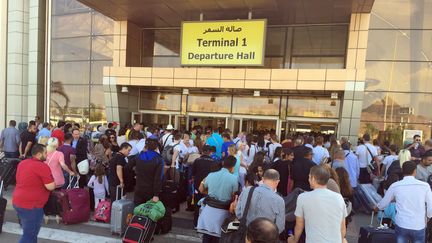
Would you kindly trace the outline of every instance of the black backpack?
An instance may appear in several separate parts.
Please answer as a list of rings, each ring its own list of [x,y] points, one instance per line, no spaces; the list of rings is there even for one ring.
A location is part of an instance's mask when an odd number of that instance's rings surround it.
[[[401,179],[403,178],[402,173],[402,169],[400,165],[400,161],[398,160],[394,160],[391,164],[387,170],[387,176],[391,175],[392,174],[396,174],[400,177],[398,178]]]

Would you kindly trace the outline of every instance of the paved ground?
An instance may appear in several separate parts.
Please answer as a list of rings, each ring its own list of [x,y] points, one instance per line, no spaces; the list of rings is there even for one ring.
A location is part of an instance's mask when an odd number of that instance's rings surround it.
[[[68,225],[58,224],[54,221],[50,221],[48,224],[44,224],[39,235],[39,243],[77,242],[82,243],[121,243],[120,237],[112,236],[108,224],[91,222],[75,225]],[[168,234],[160,236],[155,236],[154,243],[174,243],[197,242],[201,242],[200,237],[193,229],[192,218],[192,213],[186,211],[184,209],[173,215],[173,230]],[[3,226],[3,232],[0,236],[0,242],[17,242],[22,232],[17,220],[16,214],[9,202],[6,213],[5,222]],[[347,232],[347,238],[350,243],[356,243],[358,236],[358,230],[360,226],[369,224],[370,216],[361,214],[355,216],[353,221],[349,226]],[[11,188],[5,193],[5,197],[10,201]]]

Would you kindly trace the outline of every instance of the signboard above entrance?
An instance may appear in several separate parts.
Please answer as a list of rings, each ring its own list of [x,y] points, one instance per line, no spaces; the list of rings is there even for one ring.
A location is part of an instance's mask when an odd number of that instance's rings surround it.
[[[264,62],[266,20],[236,20],[238,21],[184,22],[182,24],[181,51],[181,64],[185,66],[262,66]]]

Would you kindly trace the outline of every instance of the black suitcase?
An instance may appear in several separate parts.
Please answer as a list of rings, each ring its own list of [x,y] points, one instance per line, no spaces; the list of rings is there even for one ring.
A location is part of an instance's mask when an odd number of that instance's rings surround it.
[[[382,224],[382,217],[381,219],[380,226],[378,227],[373,227],[374,212],[372,212],[371,221],[370,225],[369,226],[365,226],[360,228],[359,237],[358,243],[396,243],[396,238],[395,231],[392,229],[383,227]]]
[[[6,190],[9,185],[12,185],[16,183],[16,175],[17,167],[21,159],[13,158],[4,158],[0,160],[0,179],[3,180],[3,188]]]
[[[124,234],[123,238],[123,242],[128,243],[146,243],[151,241],[156,228],[156,223],[149,219],[150,218],[139,216],[133,216]]]
[[[4,221],[6,208],[7,204],[7,200],[4,198],[3,197],[2,191],[3,187],[3,181],[1,181],[0,186],[0,233],[2,232],[2,228]]]
[[[178,186],[175,182],[171,181],[166,181],[162,186],[162,191],[160,197],[160,199],[165,206],[167,208],[179,210],[180,206],[178,195]]]
[[[166,234],[170,232],[172,228],[172,209],[167,207],[166,208],[166,209],[164,217],[159,220],[156,227],[155,234]]]

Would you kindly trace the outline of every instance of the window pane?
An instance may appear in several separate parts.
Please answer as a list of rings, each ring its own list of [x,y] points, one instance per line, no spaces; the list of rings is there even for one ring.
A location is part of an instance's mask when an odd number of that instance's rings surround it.
[[[92,60],[108,60],[112,59],[113,53],[113,37],[112,35],[110,36],[96,36],[92,37]]]
[[[283,56],[284,54],[285,44],[286,32],[286,28],[267,28],[266,39],[266,46],[265,55],[268,56]]]
[[[432,9],[432,0],[378,0],[374,2],[371,16],[370,25],[371,29],[376,28],[401,29],[432,29],[432,15],[430,10]]]
[[[348,26],[308,26],[306,27],[295,27],[294,33],[293,54],[294,56],[301,55],[345,55],[348,31]]]
[[[167,93],[148,90],[140,90],[140,110],[152,110],[173,111],[180,111],[181,95],[180,93]]]
[[[340,69],[344,68],[344,64],[345,58],[343,57],[293,57],[292,60],[292,68],[295,69]]]
[[[53,15],[58,15],[75,13],[84,12],[89,12],[91,9],[85,5],[76,0],[54,0],[56,1],[52,1],[52,11]]]
[[[91,33],[91,13],[79,13],[75,14],[58,16],[53,16],[52,21],[52,37],[55,38],[70,37],[85,36],[89,36]]]
[[[270,58],[272,57],[266,57],[264,61],[264,66],[263,68],[283,69],[284,67],[283,58],[281,57],[276,57]]]
[[[288,107],[287,116],[309,117],[330,118],[338,118],[340,110],[340,101],[335,99],[336,100],[321,98],[291,98],[291,96],[288,100]]]
[[[90,106],[89,113],[90,113],[89,117],[89,121],[92,122],[103,122],[107,121],[105,109],[98,109],[91,107]]]
[[[188,102],[187,111],[192,112],[204,112],[225,113],[231,113],[231,96],[226,96],[206,94],[203,95],[193,94],[188,96]]]
[[[233,100],[233,113],[236,114],[259,115],[269,115],[278,116],[279,114],[280,101],[280,97],[276,96],[270,97],[255,97],[239,96],[235,96]]]
[[[180,42],[180,38],[181,34],[179,29],[174,29],[176,30],[154,30],[154,56],[166,56],[179,55]],[[146,35],[146,31],[144,31],[144,36]]]
[[[367,61],[366,64],[367,74],[366,90],[375,91],[394,91],[417,92],[432,92],[432,70],[427,62],[397,62],[375,61]]]
[[[91,64],[91,80],[92,84],[101,85],[103,84],[103,67],[107,67],[112,66],[112,61],[92,61]]]
[[[64,84],[89,84],[90,65],[90,61],[83,61],[79,62],[51,62],[51,80],[54,82],[61,82]]]
[[[51,114],[51,118],[55,120],[61,119],[63,120],[79,122],[86,122],[88,117],[89,89],[87,85],[65,85],[60,82],[53,82],[51,85],[51,96],[50,100]]]
[[[114,20],[104,15],[97,12],[93,12],[93,19],[92,24],[93,22],[92,31],[93,35],[109,35],[113,34],[114,30]]]
[[[80,37],[78,38],[56,39],[52,39],[52,61],[64,61],[85,60],[90,60],[90,37]]]
[[[432,30],[369,30],[369,38],[367,54],[367,60],[404,60],[425,61],[432,60]]]
[[[181,67],[181,62],[180,57],[171,57],[165,56],[167,57],[161,56],[157,56],[159,57],[153,57],[153,66],[156,67]]]
[[[363,109],[361,117],[362,121],[372,121],[396,123],[429,123],[432,118],[432,109],[429,108],[432,103],[432,94],[412,93],[398,93],[376,92],[365,92],[365,95],[363,103]]]

